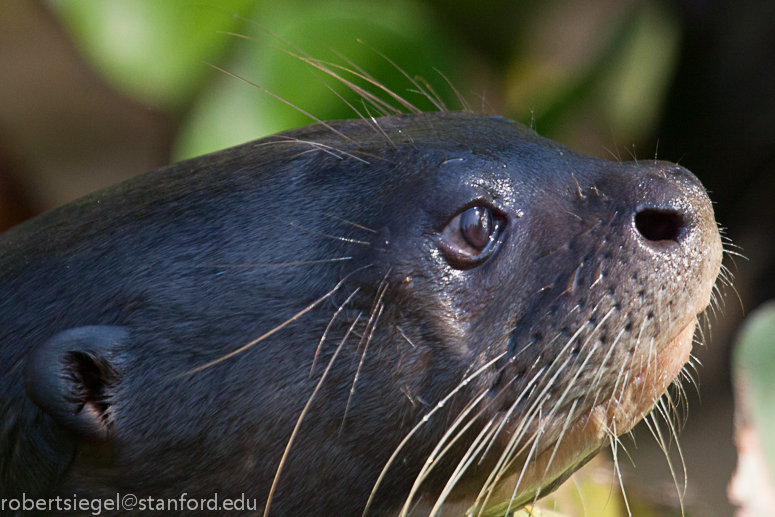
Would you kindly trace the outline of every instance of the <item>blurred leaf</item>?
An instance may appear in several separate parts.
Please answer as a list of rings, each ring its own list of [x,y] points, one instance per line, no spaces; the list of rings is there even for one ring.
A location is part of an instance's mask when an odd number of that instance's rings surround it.
[[[661,3],[653,2],[645,2],[632,26],[628,29],[629,37],[610,73],[606,79],[603,88],[604,105],[614,133],[634,137],[651,131],[656,124],[675,68],[680,37],[680,27],[676,16]]]
[[[348,0],[320,3],[309,0],[262,0],[250,16],[255,22],[244,26],[246,39],[234,36],[240,43],[237,55],[225,68],[229,74],[222,74],[194,110],[183,128],[174,154],[177,159],[193,156],[314,122],[311,118],[245,81],[250,81],[295,105],[322,120],[357,118],[356,109],[363,116],[380,115],[372,106],[365,108],[359,95],[350,91],[336,79],[291,55],[307,52],[316,58],[334,62],[350,69],[357,67],[423,110],[436,108],[420,94],[412,92],[417,88],[380,53],[401,66],[411,78],[418,74],[430,82],[451,108],[460,109],[460,104],[446,82],[433,68],[439,69],[460,89],[464,88],[459,70],[460,53],[448,35],[438,28],[434,14],[420,4],[407,0],[388,3]],[[329,65],[330,69],[388,100],[388,95],[352,74]],[[325,85],[338,91],[353,107],[348,105]],[[260,27],[270,28],[272,34]]]
[[[531,506],[518,511],[513,514],[513,517],[567,517],[567,516],[556,512],[551,510],[543,509],[537,505],[535,506]]]
[[[636,2],[612,4],[601,2],[585,2],[572,10],[564,9],[556,2],[544,3],[546,11],[538,13],[528,34],[534,41],[523,43],[523,50],[516,55],[510,67],[507,82],[510,116],[525,123],[534,120],[539,132],[589,154],[597,154],[600,143],[613,133],[617,139],[631,142],[647,135],[658,121],[664,99],[676,62],[680,31],[677,17],[659,1],[643,0]]]
[[[161,108],[175,110],[189,102],[202,80],[213,71],[201,61],[219,61],[230,43],[219,31],[239,31],[244,22],[231,14],[245,15],[256,0],[94,0],[49,0],[49,4],[60,17],[81,51],[90,63],[118,89],[142,102]]]
[[[765,440],[763,444],[770,470],[771,475],[775,474],[775,302],[770,302],[749,315],[744,324],[735,346],[734,364],[735,374],[748,385],[748,404],[751,414],[753,425],[761,431]]]
[[[621,517],[627,515],[619,484],[614,472],[613,462],[604,455],[598,455],[576,472],[554,492],[539,500],[536,504],[515,512],[512,507],[508,516],[519,517],[578,517],[582,516],[609,517]],[[486,509],[482,517],[502,517],[509,508],[508,502]],[[652,514],[641,513],[639,517],[647,517]]]
[[[775,423],[775,301],[771,301],[759,308],[745,319],[735,345],[733,363],[736,410],[736,434],[735,439],[738,449],[738,465],[730,487],[730,499],[741,507],[741,515],[771,515],[775,508]]]

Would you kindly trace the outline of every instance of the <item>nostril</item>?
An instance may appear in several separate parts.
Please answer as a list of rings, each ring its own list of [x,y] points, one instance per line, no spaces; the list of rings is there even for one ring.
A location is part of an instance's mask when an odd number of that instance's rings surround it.
[[[639,233],[645,238],[650,241],[678,241],[687,225],[682,215],[673,210],[667,210],[650,208],[648,209],[643,209],[637,212],[634,219],[635,226]]]

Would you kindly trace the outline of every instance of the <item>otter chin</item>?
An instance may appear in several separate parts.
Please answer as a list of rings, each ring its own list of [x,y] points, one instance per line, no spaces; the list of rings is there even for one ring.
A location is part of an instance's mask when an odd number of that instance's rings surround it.
[[[615,163],[584,156],[503,118],[441,111],[315,124],[153,171],[25,222],[0,238],[0,498],[113,498],[122,493],[158,500],[245,497],[245,515],[463,515],[521,506],[552,490],[602,448],[633,427],[655,404],[689,360],[698,315],[708,305],[723,251],[710,200],[700,182],[685,168],[661,161]],[[164,511],[182,516],[196,512],[169,504]],[[139,509],[117,508],[115,515],[137,514]]]
[[[631,430],[652,408],[680,373],[690,357],[695,327],[693,321],[670,343],[654,364],[649,366],[613,395],[590,409],[572,422],[551,421],[541,433],[550,436],[561,435],[561,439],[541,446],[530,459],[515,462],[511,469],[516,471],[498,482],[489,492],[479,494],[482,498],[463,500],[455,504],[455,510],[447,509],[448,513],[456,515],[474,514],[487,508],[500,507],[504,514],[549,493],[602,448],[612,443],[618,436]]]

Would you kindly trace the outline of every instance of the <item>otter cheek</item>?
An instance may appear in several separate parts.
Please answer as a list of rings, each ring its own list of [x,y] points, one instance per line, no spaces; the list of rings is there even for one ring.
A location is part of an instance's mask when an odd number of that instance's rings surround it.
[[[567,471],[610,443],[614,434],[618,436],[629,431],[643,418],[678,375],[690,357],[696,323],[693,319],[665,348],[653,362],[647,366],[623,389],[591,409],[572,424],[565,434],[559,446],[549,445],[529,464],[522,475],[521,486],[536,489],[548,480],[559,478]],[[493,500],[508,500],[519,472],[503,482]]]
[[[649,364],[621,391],[590,410],[587,418],[582,418],[579,423],[584,422],[579,430],[581,443],[588,442],[603,445],[607,444],[609,431],[618,436],[629,431],[644,417],[679,374],[690,358],[696,321],[692,320],[665,348],[653,361]]]
[[[609,425],[619,434],[627,432],[652,408],[659,398],[680,373],[684,365],[689,361],[696,324],[696,320],[692,320],[665,348],[627,387],[621,395],[613,404],[608,404],[609,408],[606,416]]]

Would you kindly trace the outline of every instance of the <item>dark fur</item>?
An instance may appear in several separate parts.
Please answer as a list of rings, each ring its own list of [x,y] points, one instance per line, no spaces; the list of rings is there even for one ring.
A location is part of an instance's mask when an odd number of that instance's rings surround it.
[[[420,114],[378,120],[390,140],[361,120],[333,124],[361,148],[318,124],[167,167],[87,197],[23,224],[0,237],[0,497],[45,496],[115,497],[117,491],[157,497],[239,495],[257,499],[261,511],[293,427],[349,326],[362,314],[305,417],[279,479],[271,515],[360,515],[382,468],[408,431],[464,378],[502,352],[509,355],[461,391],[413,437],[376,493],[372,515],[394,511],[402,505],[419,469],[452,420],[475,394],[491,389],[480,421],[472,426],[471,435],[499,411],[509,407],[535,370],[550,366],[569,336],[587,324],[586,337],[606,311],[615,308],[597,362],[619,328],[645,321],[658,296],[669,294],[677,306],[690,304],[700,289],[691,282],[674,286],[677,271],[691,277],[707,266],[695,251],[702,239],[711,239],[704,190],[689,172],[664,163],[618,164],[581,156],[514,123],[470,114]],[[52,337],[67,330],[96,325],[95,350],[77,351],[68,381],[89,391],[67,399],[96,409],[101,423],[86,432],[35,405],[24,389],[41,391],[27,357],[38,346],[43,373],[60,366],[47,362]],[[469,204],[484,197],[505,210],[509,223],[500,249],[482,266],[457,272],[439,255],[436,240],[445,223]],[[648,252],[633,228],[633,213],[642,206],[680,209],[687,234],[661,252]],[[568,412],[572,400],[586,401],[573,409],[579,414],[593,402],[588,393],[609,394],[633,344],[610,355],[610,371],[596,380],[597,369],[580,376],[562,410]],[[300,318],[238,355],[192,373],[275,328],[326,295],[343,279],[341,287]],[[429,494],[440,490],[471,437],[457,445],[426,486]],[[660,313],[647,325],[651,336],[671,332],[679,323]],[[311,371],[320,339],[336,310],[355,292],[333,324]],[[102,329],[120,327],[127,336],[103,344]],[[324,143],[336,149],[329,152],[287,138]],[[558,402],[562,384],[545,396]],[[338,259],[343,260],[301,265],[272,265]],[[486,460],[472,479],[491,466]],[[594,284],[601,269],[606,280]]]

